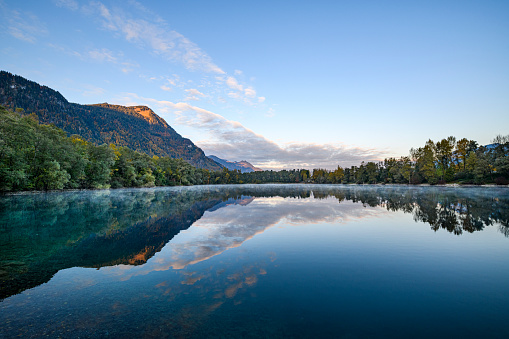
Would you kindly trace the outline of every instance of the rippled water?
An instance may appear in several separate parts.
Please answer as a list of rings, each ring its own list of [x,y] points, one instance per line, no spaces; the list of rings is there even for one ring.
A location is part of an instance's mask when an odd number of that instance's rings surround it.
[[[505,316],[509,313],[509,188],[479,188],[304,185],[241,185],[51,193],[0,197],[0,336],[105,337],[340,337],[351,338],[374,337],[509,337]]]

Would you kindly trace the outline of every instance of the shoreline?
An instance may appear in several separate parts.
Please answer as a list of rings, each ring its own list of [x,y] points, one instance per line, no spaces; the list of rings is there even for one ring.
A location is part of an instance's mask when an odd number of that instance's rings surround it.
[[[225,186],[229,185],[233,186],[252,185],[308,185],[323,186],[327,185],[332,186],[344,186],[346,187],[357,186],[390,187],[406,187],[410,188],[415,187],[435,187],[458,188],[509,188],[509,185],[485,184],[480,185],[470,184],[438,184],[434,185],[428,184],[400,184],[396,183],[386,184],[357,184],[353,183],[343,184],[336,184],[298,183],[262,183],[258,184],[254,183],[238,184],[216,184],[196,185],[164,186],[138,187],[105,188],[97,189],[92,188],[84,189],[76,189],[44,190],[19,191],[11,192],[10,191],[4,192],[0,192],[0,196],[26,195],[35,194],[55,193],[74,192],[105,191],[115,191],[125,189],[149,189],[160,188],[181,187],[179,188],[188,187],[215,186]]]

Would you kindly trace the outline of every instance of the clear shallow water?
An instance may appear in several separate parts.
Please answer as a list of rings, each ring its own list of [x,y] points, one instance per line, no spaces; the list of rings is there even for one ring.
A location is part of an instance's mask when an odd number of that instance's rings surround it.
[[[55,193],[0,197],[0,325],[0,336],[105,337],[338,337],[351,338],[374,337],[509,337],[506,320],[509,309],[507,282],[509,278],[509,189],[503,188],[394,187],[285,185],[245,185]]]

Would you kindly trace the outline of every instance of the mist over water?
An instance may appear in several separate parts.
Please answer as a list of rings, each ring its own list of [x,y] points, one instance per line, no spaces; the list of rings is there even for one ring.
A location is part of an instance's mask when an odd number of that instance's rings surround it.
[[[343,337],[383,337],[478,336],[505,337],[509,334],[503,323],[509,307],[505,284],[509,276],[509,189],[496,188],[311,185],[226,185],[30,194],[0,197],[0,316],[2,336],[122,337],[127,335],[141,337]]]

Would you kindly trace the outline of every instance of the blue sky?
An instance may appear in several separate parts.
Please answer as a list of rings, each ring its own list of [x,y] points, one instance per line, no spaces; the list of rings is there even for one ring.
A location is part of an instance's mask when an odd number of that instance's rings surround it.
[[[150,107],[180,133],[202,147],[206,154],[233,160],[246,160],[264,169],[348,166],[391,156],[407,155],[410,148],[422,146],[430,138],[436,141],[449,136],[464,137],[486,144],[498,134],[509,135],[509,1],[196,1],[90,1],[86,0],[22,1],[0,0],[1,25],[0,68],[56,89],[70,101],[83,104],[104,102],[126,105],[142,104]]]

